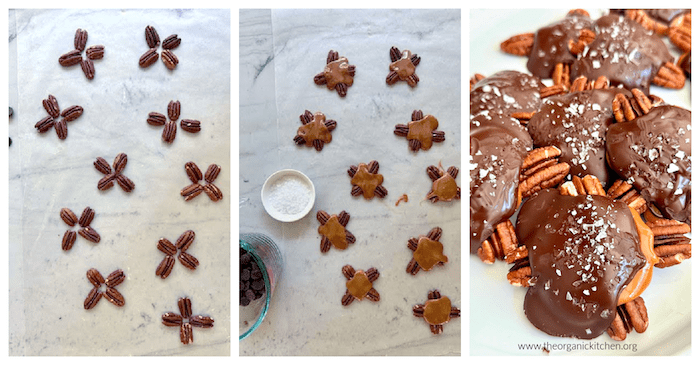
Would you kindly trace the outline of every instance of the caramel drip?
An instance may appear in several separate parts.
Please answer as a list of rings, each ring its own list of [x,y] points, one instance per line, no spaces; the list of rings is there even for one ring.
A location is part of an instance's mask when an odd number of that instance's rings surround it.
[[[458,188],[457,184],[454,178],[446,172],[443,176],[433,182],[432,193],[427,197],[437,196],[439,200],[446,201],[450,201],[456,197]]]
[[[310,147],[313,146],[313,141],[318,139],[326,143],[331,142],[332,136],[325,124],[326,118],[324,114],[320,112],[314,113],[314,119],[310,122],[298,128],[297,134],[304,137],[306,146]]]
[[[659,258],[655,253],[653,249],[654,236],[652,231],[644,222],[639,215],[634,209],[630,208],[639,236],[640,247],[642,252],[646,259],[646,265],[640,270],[639,270],[632,280],[622,291],[618,300],[618,306],[631,301],[640,296],[643,291],[647,288],[651,281],[654,265],[659,262]]]
[[[349,74],[348,69],[349,64],[346,57],[342,57],[337,60],[327,64],[324,69],[324,74],[326,82],[328,89],[334,89],[338,83],[343,83],[350,87],[353,83],[353,77]]]
[[[360,163],[356,172],[351,181],[352,184],[360,187],[363,191],[363,195],[366,199],[370,199],[374,196],[374,192],[377,186],[381,185],[383,182],[383,176],[380,174],[373,174],[368,171],[368,167],[365,163]]]
[[[390,71],[395,71],[398,75],[400,80],[406,80],[415,73],[415,65],[412,63],[411,58],[412,55],[410,51],[404,50],[402,54],[402,58],[396,61],[391,63],[389,67]]]
[[[348,247],[348,243],[346,239],[345,227],[340,224],[338,216],[334,214],[328,219],[327,223],[318,228],[318,233],[324,236],[338,249],[343,250]]]
[[[358,300],[362,300],[366,295],[372,288],[372,284],[369,280],[367,276],[362,270],[357,270],[355,274],[351,280],[347,281],[346,286],[349,293]]]
[[[423,316],[426,322],[432,325],[438,325],[446,323],[450,320],[451,302],[449,298],[445,297],[440,297],[442,298],[428,300],[425,304]]]
[[[414,259],[422,269],[427,271],[440,262],[447,262],[448,258],[443,253],[443,246],[440,242],[432,240],[427,237],[420,237],[417,248],[412,255]]]
[[[421,148],[424,150],[428,150],[432,145],[432,132],[437,129],[438,125],[438,121],[435,117],[431,115],[427,115],[422,119],[418,121],[413,121],[408,123],[409,132],[406,138],[410,140],[414,139],[421,141]]]

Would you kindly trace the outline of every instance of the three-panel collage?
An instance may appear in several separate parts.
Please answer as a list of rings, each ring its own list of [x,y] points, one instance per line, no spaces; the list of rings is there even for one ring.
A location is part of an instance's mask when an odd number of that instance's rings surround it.
[[[477,9],[473,8],[373,9],[235,9],[223,8],[9,8],[8,13],[8,153],[0,160],[7,163],[7,296],[8,356],[15,360],[31,357],[205,357],[221,361],[277,361],[283,357],[349,357],[374,363],[392,357],[461,361],[460,357],[491,356],[693,356],[691,337],[691,9]],[[236,319],[239,324],[239,339],[232,336]]]

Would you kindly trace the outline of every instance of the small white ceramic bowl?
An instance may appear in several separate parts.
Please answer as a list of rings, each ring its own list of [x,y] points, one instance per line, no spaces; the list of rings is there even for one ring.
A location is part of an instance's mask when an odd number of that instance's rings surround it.
[[[270,216],[275,219],[282,222],[293,222],[302,218],[308,214],[314,205],[315,199],[315,189],[313,183],[306,175],[299,171],[291,169],[284,169],[274,173],[266,179],[261,191],[261,198],[265,209]]]

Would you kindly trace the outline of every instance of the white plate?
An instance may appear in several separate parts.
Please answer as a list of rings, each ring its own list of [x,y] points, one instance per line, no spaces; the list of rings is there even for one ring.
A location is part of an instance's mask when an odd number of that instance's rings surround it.
[[[536,329],[524,315],[523,302],[526,289],[512,286],[505,280],[509,265],[499,261],[492,265],[483,264],[477,257],[471,256],[470,264],[470,355],[545,355],[541,349],[519,350],[519,346],[548,344],[563,347],[559,350],[550,351],[550,355],[655,355],[690,354],[691,306],[690,296],[692,259],[673,267],[655,270],[651,285],[643,294],[650,320],[649,327],[645,333],[640,334],[633,332],[622,342],[613,341],[605,334],[593,340],[577,340],[550,336]],[[532,9],[520,10],[499,9],[495,10],[470,10],[470,77],[476,72],[488,76],[500,70],[515,70],[528,73],[526,65],[527,58],[509,55],[500,51],[500,43],[515,34],[531,32],[563,18],[570,9],[550,10]],[[668,103],[690,109],[690,81],[682,90],[670,90],[652,86],[651,93],[660,96]],[[599,9],[586,9],[594,19],[607,12]],[[675,57],[681,53],[672,45],[671,52]],[[612,346],[621,346],[617,350]]]

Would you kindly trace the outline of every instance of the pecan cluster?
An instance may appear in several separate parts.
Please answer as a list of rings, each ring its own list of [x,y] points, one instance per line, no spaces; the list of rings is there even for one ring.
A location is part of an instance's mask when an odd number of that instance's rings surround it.
[[[177,240],[175,244],[171,243],[168,239],[161,237],[157,245],[158,250],[166,254],[164,258],[157,267],[155,274],[163,279],[167,278],[170,274],[174,266],[175,262],[174,256],[176,255],[182,265],[191,270],[195,270],[199,264],[197,259],[186,251],[194,241],[195,237],[195,231],[189,230],[183,233]],[[179,255],[176,254],[180,251]]]
[[[103,157],[98,157],[94,163],[94,165],[97,170],[105,175],[97,184],[98,189],[102,191],[110,189],[114,184],[115,179],[118,185],[127,193],[131,192],[135,187],[134,182],[124,175],[122,173],[125,168],[128,161],[126,153],[120,153],[115,158],[113,165],[114,171]]]
[[[207,194],[211,200],[215,202],[223,199],[223,194],[219,188],[213,183],[218,176],[221,170],[220,166],[215,164],[211,164],[204,175],[194,162],[187,162],[185,165],[185,170],[187,175],[193,183],[181,190],[181,194],[187,202],[203,192]],[[200,184],[201,179],[205,179],[205,184]]]
[[[48,98],[43,100],[42,103],[44,108],[49,115],[36,123],[35,126],[39,133],[44,133],[53,127],[57,134],[58,138],[62,140],[67,138],[68,131],[67,128],[67,123],[76,119],[82,115],[84,110],[81,106],[75,105],[69,107],[60,112],[58,102],[55,96],[49,94]],[[59,119],[60,116],[63,119]]]
[[[92,80],[95,75],[94,60],[101,59],[104,57],[104,50],[106,48],[102,45],[97,45],[91,46],[86,49],[86,45],[88,37],[87,31],[79,28],[76,31],[74,38],[74,50],[68,52],[60,56],[58,61],[61,66],[66,67],[73,66],[79,64],[87,79]],[[84,60],[82,57],[82,52],[85,51],[86,57]]]

